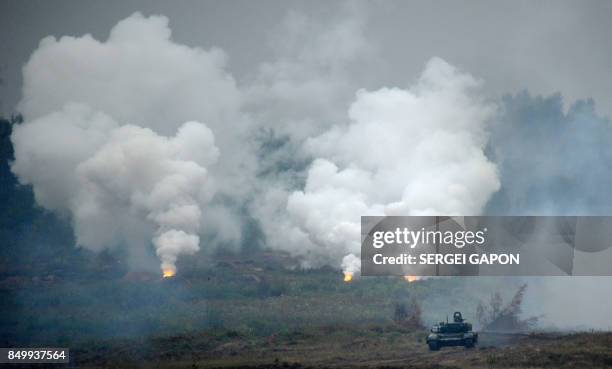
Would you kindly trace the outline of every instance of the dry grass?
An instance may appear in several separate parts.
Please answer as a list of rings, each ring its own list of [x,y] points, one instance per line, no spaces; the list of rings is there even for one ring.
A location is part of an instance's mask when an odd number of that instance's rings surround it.
[[[231,368],[238,367],[255,369],[260,368],[338,368],[342,367],[365,368],[449,369],[454,368],[506,368],[510,369],[545,368],[579,369],[588,368],[612,368],[612,333],[602,333],[518,335],[502,337],[484,334],[480,343],[475,349],[455,348],[444,348],[438,352],[429,352],[424,342],[426,331],[412,331],[390,324],[358,328],[344,327],[321,327],[301,330],[260,338],[226,335],[222,337],[207,335],[168,338],[140,345],[124,346],[122,354],[118,354],[111,360],[100,361],[92,356],[80,365],[87,368],[140,367],[167,369],[190,368]],[[132,353],[147,350],[148,354],[135,358]]]

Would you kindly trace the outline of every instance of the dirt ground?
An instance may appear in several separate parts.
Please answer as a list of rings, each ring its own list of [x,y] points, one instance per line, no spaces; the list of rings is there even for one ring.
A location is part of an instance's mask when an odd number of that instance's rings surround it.
[[[165,342],[157,342],[154,349],[148,348],[148,354],[140,358],[131,351],[143,350],[138,347],[124,347],[122,352],[117,352],[113,355],[89,353],[75,353],[81,356],[80,363],[75,363],[76,367],[99,368],[235,368],[399,368],[422,369],[481,368],[612,368],[612,333],[549,334],[514,335],[481,333],[478,345],[473,350],[460,347],[446,347],[437,352],[430,352],[424,342],[425,332],[408,333],[374,328],[373,332],[362,333],[342,330],[321,331],[315,334],[297,333],[281,337],[272,336],[262,340],[244,339],[237,337],[217,345],[209,345],[196,337],[176,337]]]

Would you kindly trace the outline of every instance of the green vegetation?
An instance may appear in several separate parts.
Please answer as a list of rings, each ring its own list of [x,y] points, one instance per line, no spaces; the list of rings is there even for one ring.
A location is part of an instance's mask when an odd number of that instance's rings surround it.
[[[130,274],[119,277],[107,277],[101,271],[105,269],[94,263],[89,273],[69,278],[57,277],[53,280],[25,278],[21,284],[5,284],[0,305],[1,322],[5,340],[13,344],[45,343],[49,344],[72,343],[93,339],[134,338],[158,335],[188,334],[210,329],[238,332],[241,336],[266,337],[308,327],[347,326],[379,324],[392,324],[396,316],[397,304],[406,301],[418,301],[422,309],[422,319],[428,323],[443,319],[449,306],[468,312],[475,311],[478,296],[486,286],[474,279],[439,279],[408,283],[401,278],[363,278],[345,284],[339,271],[329,269],[289,271],[280,266],[255,264],[190,268],[185,266],[176,278],[162,280],[158,275],[143,273],[145,280],[130,280]],[[466,296],[466,289],[474,294]]]

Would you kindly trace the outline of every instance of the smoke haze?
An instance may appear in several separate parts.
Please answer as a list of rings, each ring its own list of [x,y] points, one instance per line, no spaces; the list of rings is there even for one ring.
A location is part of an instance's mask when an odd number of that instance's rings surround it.
[[[305,269],[327,265],[355,273],[359,270],[359,215],[609,214],[612,204],[606,193],[612,183],[610,119],[595,112],[595,101],[564,101],[561,95],[539,96],[528,92],[499,96],[485,92],[486,80],[480,80],[479,70],[466,70],[441,56],[416,61],[423,71],[393,85],[375,82],[377,70],[386,64],[376,55],[377,46],[367,35],[368,20],[363,7],[347,6],[333,20],[325,21],[294,11],[281,22],[270,41],[274,51],[270,60],[252,66],[250,76],[239,84],[229,70],[228,55],[219,48],[202,49],[174,42],[167,17],[134,14],[115,24],[105,42],[88,35],[44,38],[23,68],[23,93],[19,108],[26,122],[14,129],[15,162],[11,166],[21,183],[32,185],[38,205],[71,219],[78,244],[89,249],[126,248],[134,261],[153,246],[163,268],[174,270],[179,256],[222,247],[238,248],[251,241],[293,254]],[[546,325],[597,326],[608,320],[599,307],[607,304],[612,291],[600,278],[575,280],[547,279],[531,280],[526,299],[527,312],[546,313]],[[573,316],[570,300],[592,301],[582,316]],[[261,237],[247,231],[243,224],[256,219]]]

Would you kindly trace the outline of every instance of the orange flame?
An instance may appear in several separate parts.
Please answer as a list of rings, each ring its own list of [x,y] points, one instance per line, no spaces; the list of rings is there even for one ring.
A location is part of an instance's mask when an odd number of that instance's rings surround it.
[[[344,274],[344,282],[348,282],[347,283],[352,281],[353,277],[353,273],[351,272],[343,272]]]
[[[403,277],[406,281],[410,283],[414,282],[418,280],[418,277],[416,276],[411,275],[407,275]]]
[[[167,268],[162,270],[162,274],[163,278],[170,278],[175,276],[176,272],[174,269],[171,269]]]

